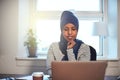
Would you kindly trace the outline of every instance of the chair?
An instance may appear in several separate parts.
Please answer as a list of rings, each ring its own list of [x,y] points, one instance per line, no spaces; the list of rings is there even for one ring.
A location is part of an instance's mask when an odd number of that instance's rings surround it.
[[[91,59],[89,60],[94,61],[96,61],[96,54],[97,54],[95,49],[91,46],[88,47],[90,47]]]

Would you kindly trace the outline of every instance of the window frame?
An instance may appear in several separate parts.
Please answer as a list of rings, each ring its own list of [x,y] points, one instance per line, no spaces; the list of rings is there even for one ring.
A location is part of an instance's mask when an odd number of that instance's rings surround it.
[[[38,11],[37,13],[36,8],[36,6],[35,8],[36,2],[38,0],[31,0],[30,3],[30,25],[35,26],[35,21],[39,19],[52,19],[56,20],[59,19],[59,18],[61,14],[59,14],[63,11]],[[103,3],[101,7],[101,11],[97,12],[99,11],[77,11],[76,14],[77,16],[79,14],[78,18],[80,19],[84,19],[89,17],[89,19],[98,18],[103,18],[99,20],[103,21],[107,23],[107,7],[108,3],[107,5],[107,0],[100,0],[101,2],[102,3]],[[97,56],[97,60],[99,57],[101,59],[102,57],[102,59],[107,57],[107,55],[108,51],[106,49],[100,52],[103,52],[103,55],[101,55]],[[105,37],[104,40],[105,41],[103,45],[104,48],[107,47],[105,48],[109,47],[107,45],[107,40]],[[44,54],[41,54],[39,55],[45,57],[47,55],[43,53]],[[100,45],[101,43],[101,38],[100,40]],[[44,13],[45,16],[43,16]],[[55,16],[56,15],[58,16]]]

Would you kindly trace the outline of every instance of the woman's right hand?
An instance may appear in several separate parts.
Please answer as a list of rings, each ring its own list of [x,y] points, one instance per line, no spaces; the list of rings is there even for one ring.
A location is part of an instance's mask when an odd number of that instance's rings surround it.
[[[69,49],[73,48],[76,43],[73,39],[72,41],[69,41],[67,45],[67,49]]]

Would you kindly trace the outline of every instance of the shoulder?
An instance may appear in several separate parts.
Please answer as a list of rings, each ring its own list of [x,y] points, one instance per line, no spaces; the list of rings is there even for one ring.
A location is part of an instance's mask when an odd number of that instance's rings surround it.
[[[81,48],[90,48],[89,45],[88,45],[84,43],[82,43],[80,47]]]
[[[59,42],[54,42],[49,45],[51,46],[58,46],[59,44]]]
[[[93,52],[94,51],[96,51],[95,48],[87,44],[83,43],[83,45],[82,43],[80,48],[86,48]]]
[[[49,48],[55,48],[59,47],[59,42],[54,42],[50,44]]]
[[[81,53],[85,53],[84,52],[86,53],[90,53],[90,49],[89,45],[88,45],[84,43],[82,43],[79,49],[80,54]]]

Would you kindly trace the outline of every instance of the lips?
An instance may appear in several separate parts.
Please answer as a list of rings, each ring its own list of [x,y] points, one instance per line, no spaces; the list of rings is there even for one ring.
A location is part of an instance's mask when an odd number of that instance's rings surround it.
[[[71,36],[66,37],[70,40],[74,38]]]

